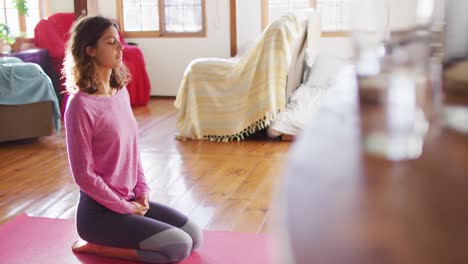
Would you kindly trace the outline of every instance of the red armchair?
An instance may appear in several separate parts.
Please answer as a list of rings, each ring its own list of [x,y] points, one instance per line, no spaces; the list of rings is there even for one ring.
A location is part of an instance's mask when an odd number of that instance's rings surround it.
[[[36,25],[34,43],[36,47],[47,49],[51,57],[52,65],[60,77],[64,56],[66,43],[69,38],[69,31],[74,20],[74,13],[57,13],[45,19],[43,19]],[[143,55],[138,47],[133,45],[128,45],[121,36],[121,40],[124,45],[123,58],[123,62],[127,67],[133,78],[127,86],[130,96],[132,106],[146,105],[149,100],[151,87],[145,66]],[[62,102],[62,114],[66,103],[68,96],[64,95]],[[60,88],[64,91],[63,81]]]

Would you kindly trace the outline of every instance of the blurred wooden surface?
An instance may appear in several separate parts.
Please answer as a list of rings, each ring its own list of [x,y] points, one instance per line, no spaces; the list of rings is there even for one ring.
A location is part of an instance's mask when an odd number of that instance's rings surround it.
[[[374,264],[415,263],[468,263],[468,136],[434,125],[426,139],[422,156],[417,160],[394,163],[363,153],[360,141],[360,119],[358,112],[356,86],[353,79],[348,76],[342,79],[309,128],[304,132],[291,152],[292,164],[285,169],[287,176],[282,183],[286,204],[283,211],[287,220],[293,254],[298,264],[321,263]]]
[[[271,206],[272,190],[284,161],[290,142],[249,141],[225,143],[188,141],[175,141],[175,132],[176,111],[173,106],[173,99],[162,98],[156,99],[152,98],[147,107],[134,108],[134,112],[139,124],[140,147],[143,164],[147,179],[152,190],[151,199],[173,206],[191,217],[204,228],[212,230],[228,230],[250,232],[266,232]],[[23,212],[36,216],[68,218],[74,218],[75,206],[78,196],[78,190],[69,171],[63,128],[60,136],[43,137],[38,140],[6,143],[0,144],[0,224]]]

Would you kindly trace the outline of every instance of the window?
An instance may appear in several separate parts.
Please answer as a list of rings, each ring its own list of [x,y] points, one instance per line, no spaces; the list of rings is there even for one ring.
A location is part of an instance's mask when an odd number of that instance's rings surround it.
[[[36,25],[40,19],[46,16],[46,9],[47,3],[43,0],[31,0],[27,1],[28,9],[28,16],[19,13],[17,9],[15,9],[14,5],[11,0],[0,0],[0,23],[7,24],[10,28],[11,32],[13,36],[18,36],[21,32],[25,32],[27,38],[34,38],[34,29]]]
[[[317,0],[316,8],[321,15],[322,25],[322,31],[345,31],[350,29],[350,16],[349,12],[350,8],[351,0]]]
[[[325,36],[337,36],[344,35],[344,31],[349,30],[349,8],[352,0],[263,0],[262,9],[262,24],[264,28],[273,21],[289,11],[311,7],[314,7],[321,14],[322,24],[322,30]]]
[[[119,12],[119,20],[121,28],[125,37],[139,37],[180,36],[188,37],[191,36],[197,37],[206,35],[205,16],[205,0],[118,0]]]

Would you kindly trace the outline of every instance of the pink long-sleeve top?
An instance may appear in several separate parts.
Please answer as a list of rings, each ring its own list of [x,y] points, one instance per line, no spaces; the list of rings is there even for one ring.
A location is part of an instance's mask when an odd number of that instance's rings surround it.
[[[145,179],[138,151],[138,127],[131,108],[128,90],[124,87],[111,97],[99,97],[82,92],[77,93],[69,98],[65,114],[66,138],[69,162],[74,179],[81,190],[102,205],[115,212],[123,214],[131,214],[135,207],[129,200],[150,192]]]

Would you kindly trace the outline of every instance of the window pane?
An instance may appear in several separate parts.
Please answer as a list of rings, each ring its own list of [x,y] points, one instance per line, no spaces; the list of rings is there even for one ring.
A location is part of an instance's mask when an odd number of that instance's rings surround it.
[[[29,16],[26,17],[26,22],[27,36],[31,38],[34,37],[34,29],[37,24],[40,20],[40,18],[39,9],[34,9],[30,8],[28,14],[29,12]]]
[[[147,31],[159,31],[159,21],[158,0],[123,0],[124,24],[124,31],[132,31],[136,32]]]
[[[12,35],[16,37],[17,36],[18,36],[20,31],[19,26],[19,22],[18,13],[16,9],[7,9],[6,12],[6,22],[10,28]]]
[[[159,30],[159,14],[158,7],[153,5],[149,6],[145,6],[142,10],[142,30],[145,31],[150,31]]]
[[[352,0],[345,0],[344,2],[343,0],[343,5],[341,11],[342,9],[342,14],[341,25],[338,26],[342,29],[349,30],[351,29],[351,8]]]
[[[309,5],[309,1],[305,0],[290,0],[290,9],[294,10],[295,9],[301,9],[308,8],[310,4]]]
[[[201,5],[201,0],[165,0],[165,4],[166,6],[171,5]]]
[[[321,15],[322,29],[325,30],[334,30],[335,28],[336,12],[335,8],[336,8],[335,3],[330,1],[318,1],[317,3],[317,7],[318,13],[319,11]]]
[[[166,31],[171,32],[198,32],[202,31],[202,4],[200,0],[165,0],[165,15]]]
[[[29,9],[39,9],[39,1],[41,0],[28,0],[27,3]]]
[[[322,30],[326,31],[330,31],[343,30],[349,29],[349,21],[350,17],[349,10],[350,0],[317,0],[317,11],[321,14],[322,24]]]
[[[275,3],[274,5],[270,5],[269,10],[269,21],[270,23],[274,21],[288,12],[289,8],[289,4],[285,1],[281,2],[283,3]]]
[[[5,2],[5,7],[8,8],[14,8],[14,3],[13,5],[12,1],[8,0],[3,1]]]
[[[141,3],[140,0],[123,0],[123,5],[126,6],[140,6]]]
[[[124,12],[124,27],[125,31],[141,31],[141,21],[140,8],[139,6],[137,7],[125,7]]]
[[[308,0],[270,0],[269,3],[269,21],[270,23],[291,11],[300,9],[309,8],[310,6],[310,1]]]
[[[4,10],[0,10],[0,23],[5,23],[6,22],[5,19]]]
[[[317,5],[316,8],[321,15],[322,25],[322,30],[327,31],[345,30],[349,28],[349,21],[350,17],[349,10],[350,0],[316,0]],[[310,0],[269,0],[269,21],[270,23],[275,20],[284,15],[291,10],[294,10],[306,8],[310,6]]]
[[[141,0],[141,5],[144,6],[150,6],[148,5],[158,6],[158,0]]]

